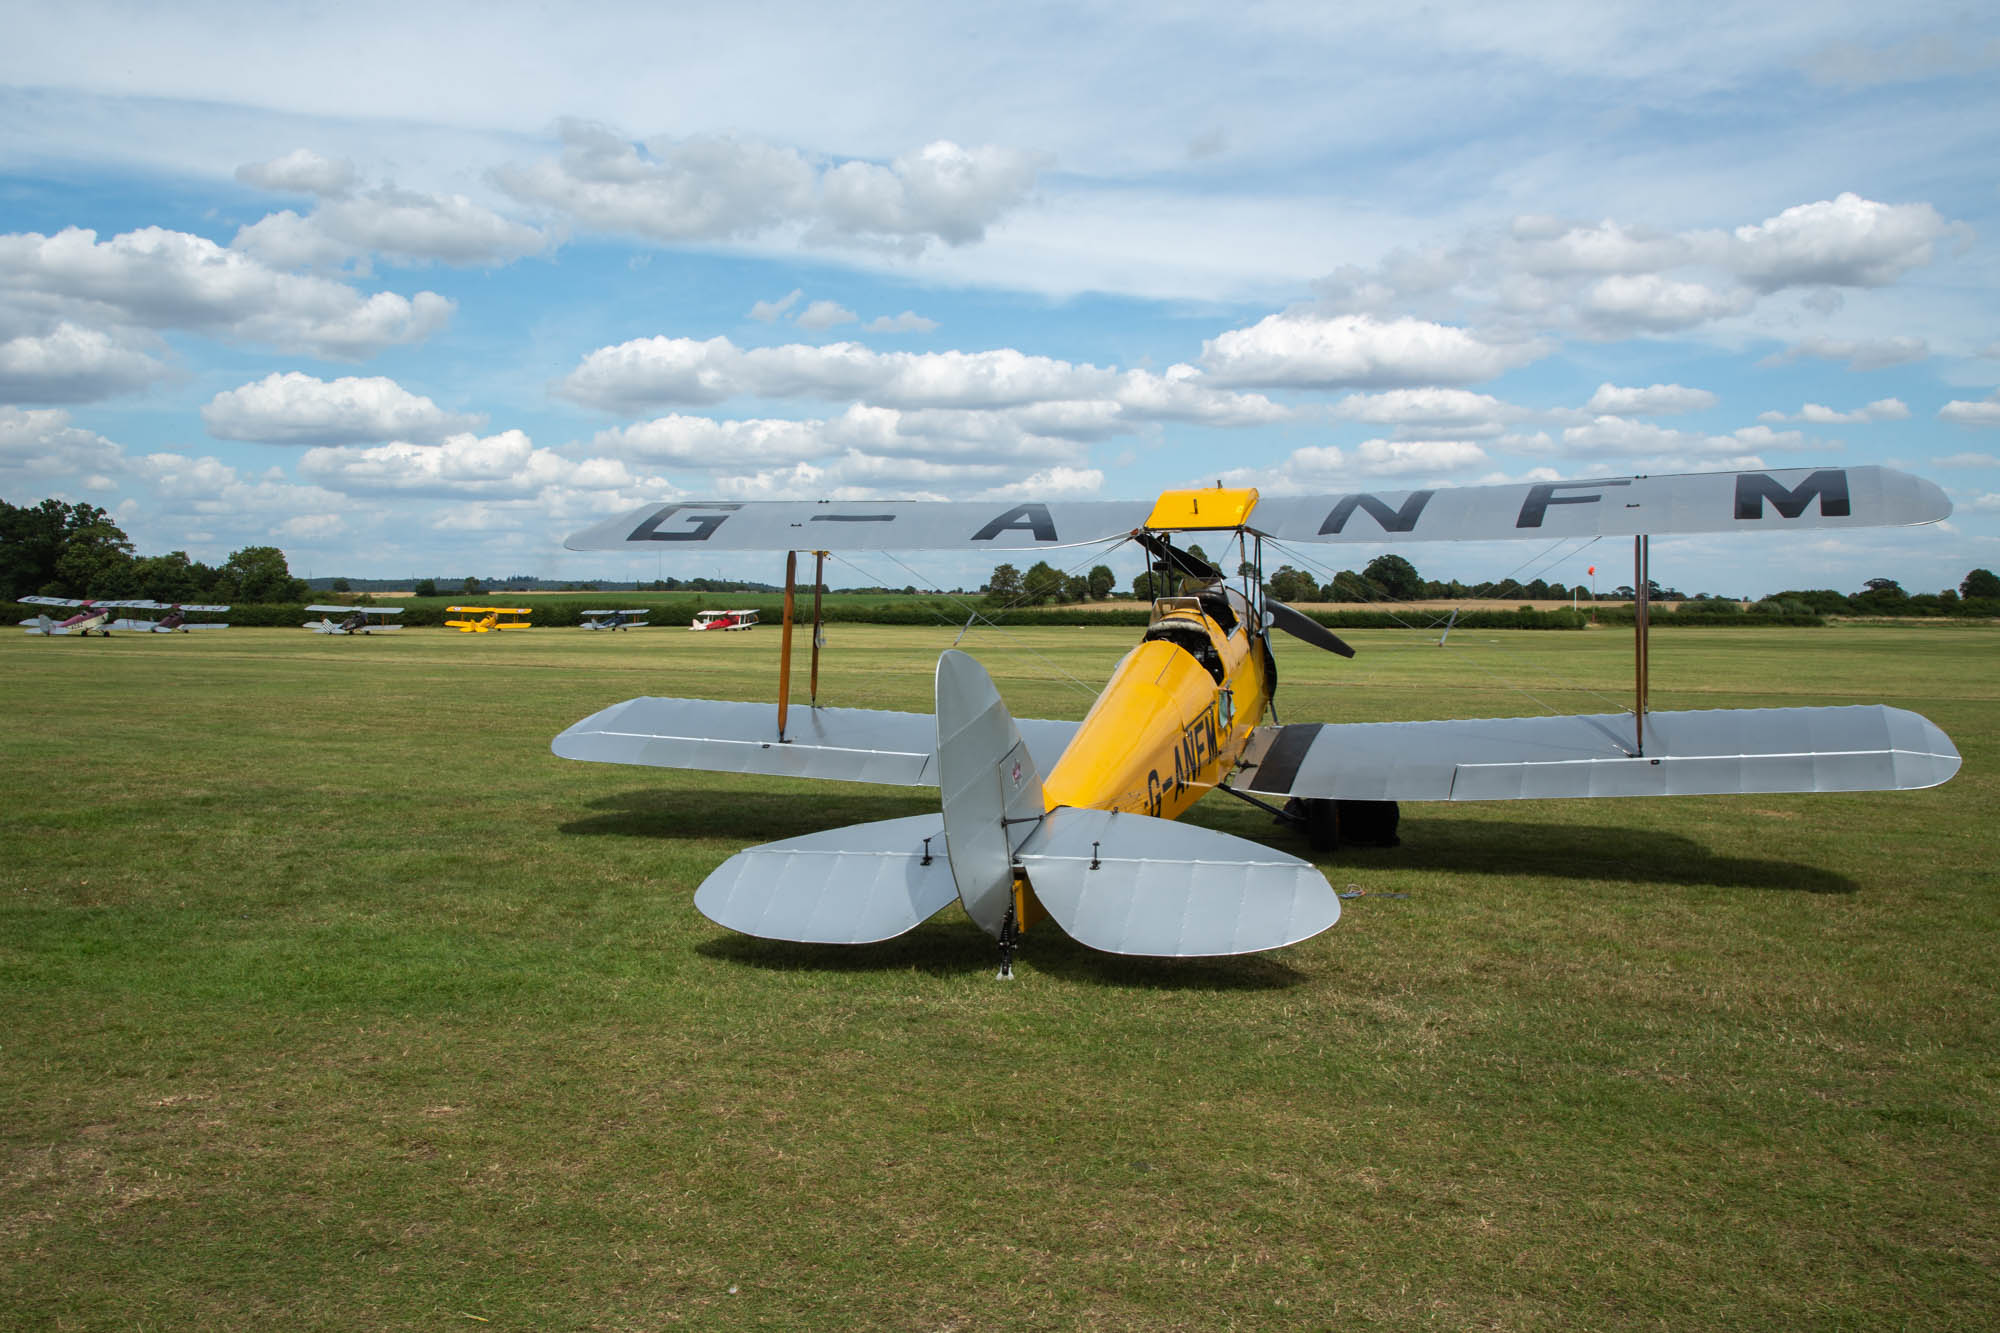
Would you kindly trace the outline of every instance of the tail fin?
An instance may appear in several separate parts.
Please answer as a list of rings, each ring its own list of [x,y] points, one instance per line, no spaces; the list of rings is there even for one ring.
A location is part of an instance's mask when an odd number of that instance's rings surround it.
[[[935,683],[938,773],[950,866],[965,910],[981,928],[998,938],[1013,900],[1014,852],[1037,825],[1046,810],[1040,776],[1030,752],[989,675],[972,657],[949,649],[939,657]]]

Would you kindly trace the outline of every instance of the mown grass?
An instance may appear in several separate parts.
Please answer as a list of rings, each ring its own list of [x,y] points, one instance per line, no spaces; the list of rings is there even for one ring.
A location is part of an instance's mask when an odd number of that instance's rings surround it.
[[[1367,890],[1330,933],[1275,955],[1179,964],[1109,959],[1043,929],[1027,938],[1015,985],[994,982],[991,943],[954,910],[896,942],[857,951],[780,946],[722,932],[691,908],[699,879],[745,843],[933,809],[933,792],[566,764],[546,743],[584,713],[636,693],[767,696],[778,635],[525,633],[331,639],[283,630],[93,641],[0,639],[11,724],[1,745],[0,1326],[11,1328],[724,1328],[1989,1327],[2000,1302],[1994,791],[2000,736],[1993,632],[1847,629],[1655,636],[1655,708],[1890,700],[1923,711],[1956,738],[1967,764],[1943,789],[1892,795],[1405,807],[1404,845],[1325,859],[1331,880]],[[1612,633],[1415,636],[1358,630],[1353,663],[1279,646],[1283,716],[1332,720],[1615,708],[1629,676],[1629,639]],[[1066,627],[971,639],[1020,715],[1079,716],[1132,631]],[[931,662],[950,633],[854,625],[831,635],[821,697],[841,705],[927,709]],[[1310,854],[1250,808],[1210,802],[1195,819]]]

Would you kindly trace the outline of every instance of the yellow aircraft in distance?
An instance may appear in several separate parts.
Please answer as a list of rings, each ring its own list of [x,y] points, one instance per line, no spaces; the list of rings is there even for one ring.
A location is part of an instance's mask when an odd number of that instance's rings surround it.
[[[1110,953],[1178,957],[1247,953],[1289,945],[1329,928],[1341,914],[1337,894],[1312,862],[1211,829],[1172,822],[1200,797],[1217,790],[1264,808],[1324,851],[1345,840],[1395,844],[1400,802],[1910,790],[1948,781],[1961,763],[1952,741],[1927,719],[1902,709],[1867,705],[1657,712],[1648,708],[1649,535],[1932,524],[1952,511],[1938,486],[1888,468],[1849,467],[1488,485],[1395,492],[1261,497],[1255,489],[1169,490],[1154,501],[732,502],[655,504],[571,536],[571,549],[657,551],[659,542],[700,543],[702,549],[788,551],[777,705],[647,696],[610,705],[555,737],[556,755],[587,761],[940,787],[942,812],[827,829],[738,851],[702,882],[693,904],[715,922],[751,936],[811,943],[870,943],[906,932],[955,899],[1000,946],[1004,977],[1018,933],[1048,917],[1083,945]],[[1266,545],[1498,539],[1633,540],[1636,600],[1633,704],[1629,713],[1442,720],[1266,723],[1278,679],[1269,636],[1279,631],[1346,658],[1355,651],[1314,619],[1268,596],[1262,576]],[[989,551],[1059,549],[1078,568],[1123,541],[1141,548],[1168,595],[1155,598],[1150,624],[1081,722],[1014,718],[985,670],[964,652],[945,650],[936,666],[934,715],[820,706],[816,633],[809,710],[788,709],[796,549]],[[1238,580],[1174,542],[1192,534],[1234,545]]]
[[[471,606],[449,606],[446,611],[472,617],[468,619],[447,619],[446,625],[467,633],[485,633],[493,631],[532,628],[526,618],[531,615],[532,608]],[[503,620],[507,616],[519,616],[521,620]]]

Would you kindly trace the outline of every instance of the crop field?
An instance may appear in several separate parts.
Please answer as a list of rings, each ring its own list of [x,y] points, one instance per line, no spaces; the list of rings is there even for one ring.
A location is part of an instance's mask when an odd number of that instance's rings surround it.
[[[1098,956],[1046,926],[1025,937],[1014,983],[996,981],[994,946],[953,907],[903,939],[858,950],[778,945],[724,932],[691,906],[700,879],[745,844],[935,809],[935,791],[565,763],[549,738],[603,705],[643,693],[769,698],[776,682],[777,632],[323,636],[288,630],[0,642],[9,725],[0,741],[0,1328],[27,1329],[579,1329],[1992,1328],[2000,1307],[2000,630],[1945,627],[1664,632],[1653,639],[1654,708],[1892,702],[1925,713],[1956,740],[1966,765],[1945,787],[1903,794],[1405,806],[1402,844],[1316,858],[1350,900],[1332,931],[1273,954],[1196,963]],[[1355,633],[1352,663],[1281,641],[1279,711],[1288,722],[1612,710],[1626,701],[1631,639],[1623,633]],[[1135,631],[1085,626],[970,635],[1017,715],[1080,717]],[[954,631],[842,624],[828,633],[822,702],[928,712],[932,662]],[[1213,796],[1191,819],[1312,856],[1260,811]]]

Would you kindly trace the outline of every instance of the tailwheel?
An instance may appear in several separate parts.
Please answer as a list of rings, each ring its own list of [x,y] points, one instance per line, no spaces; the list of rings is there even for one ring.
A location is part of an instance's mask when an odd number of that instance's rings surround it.
[[[1284,811],[1296,827],[1304,833],[1310,847],[1316,851],[1329,852],[1338,850],[1341,844],[1341,803],[1331,799],[1311,798],[1294,798],[1286,803]]]
[[[1015,908],[1010,905],[1006,912],[998,938],[1000,965],[996,979],[1014,980],[1012,964],[1013,955],[1018,945],[1019,930]]]

